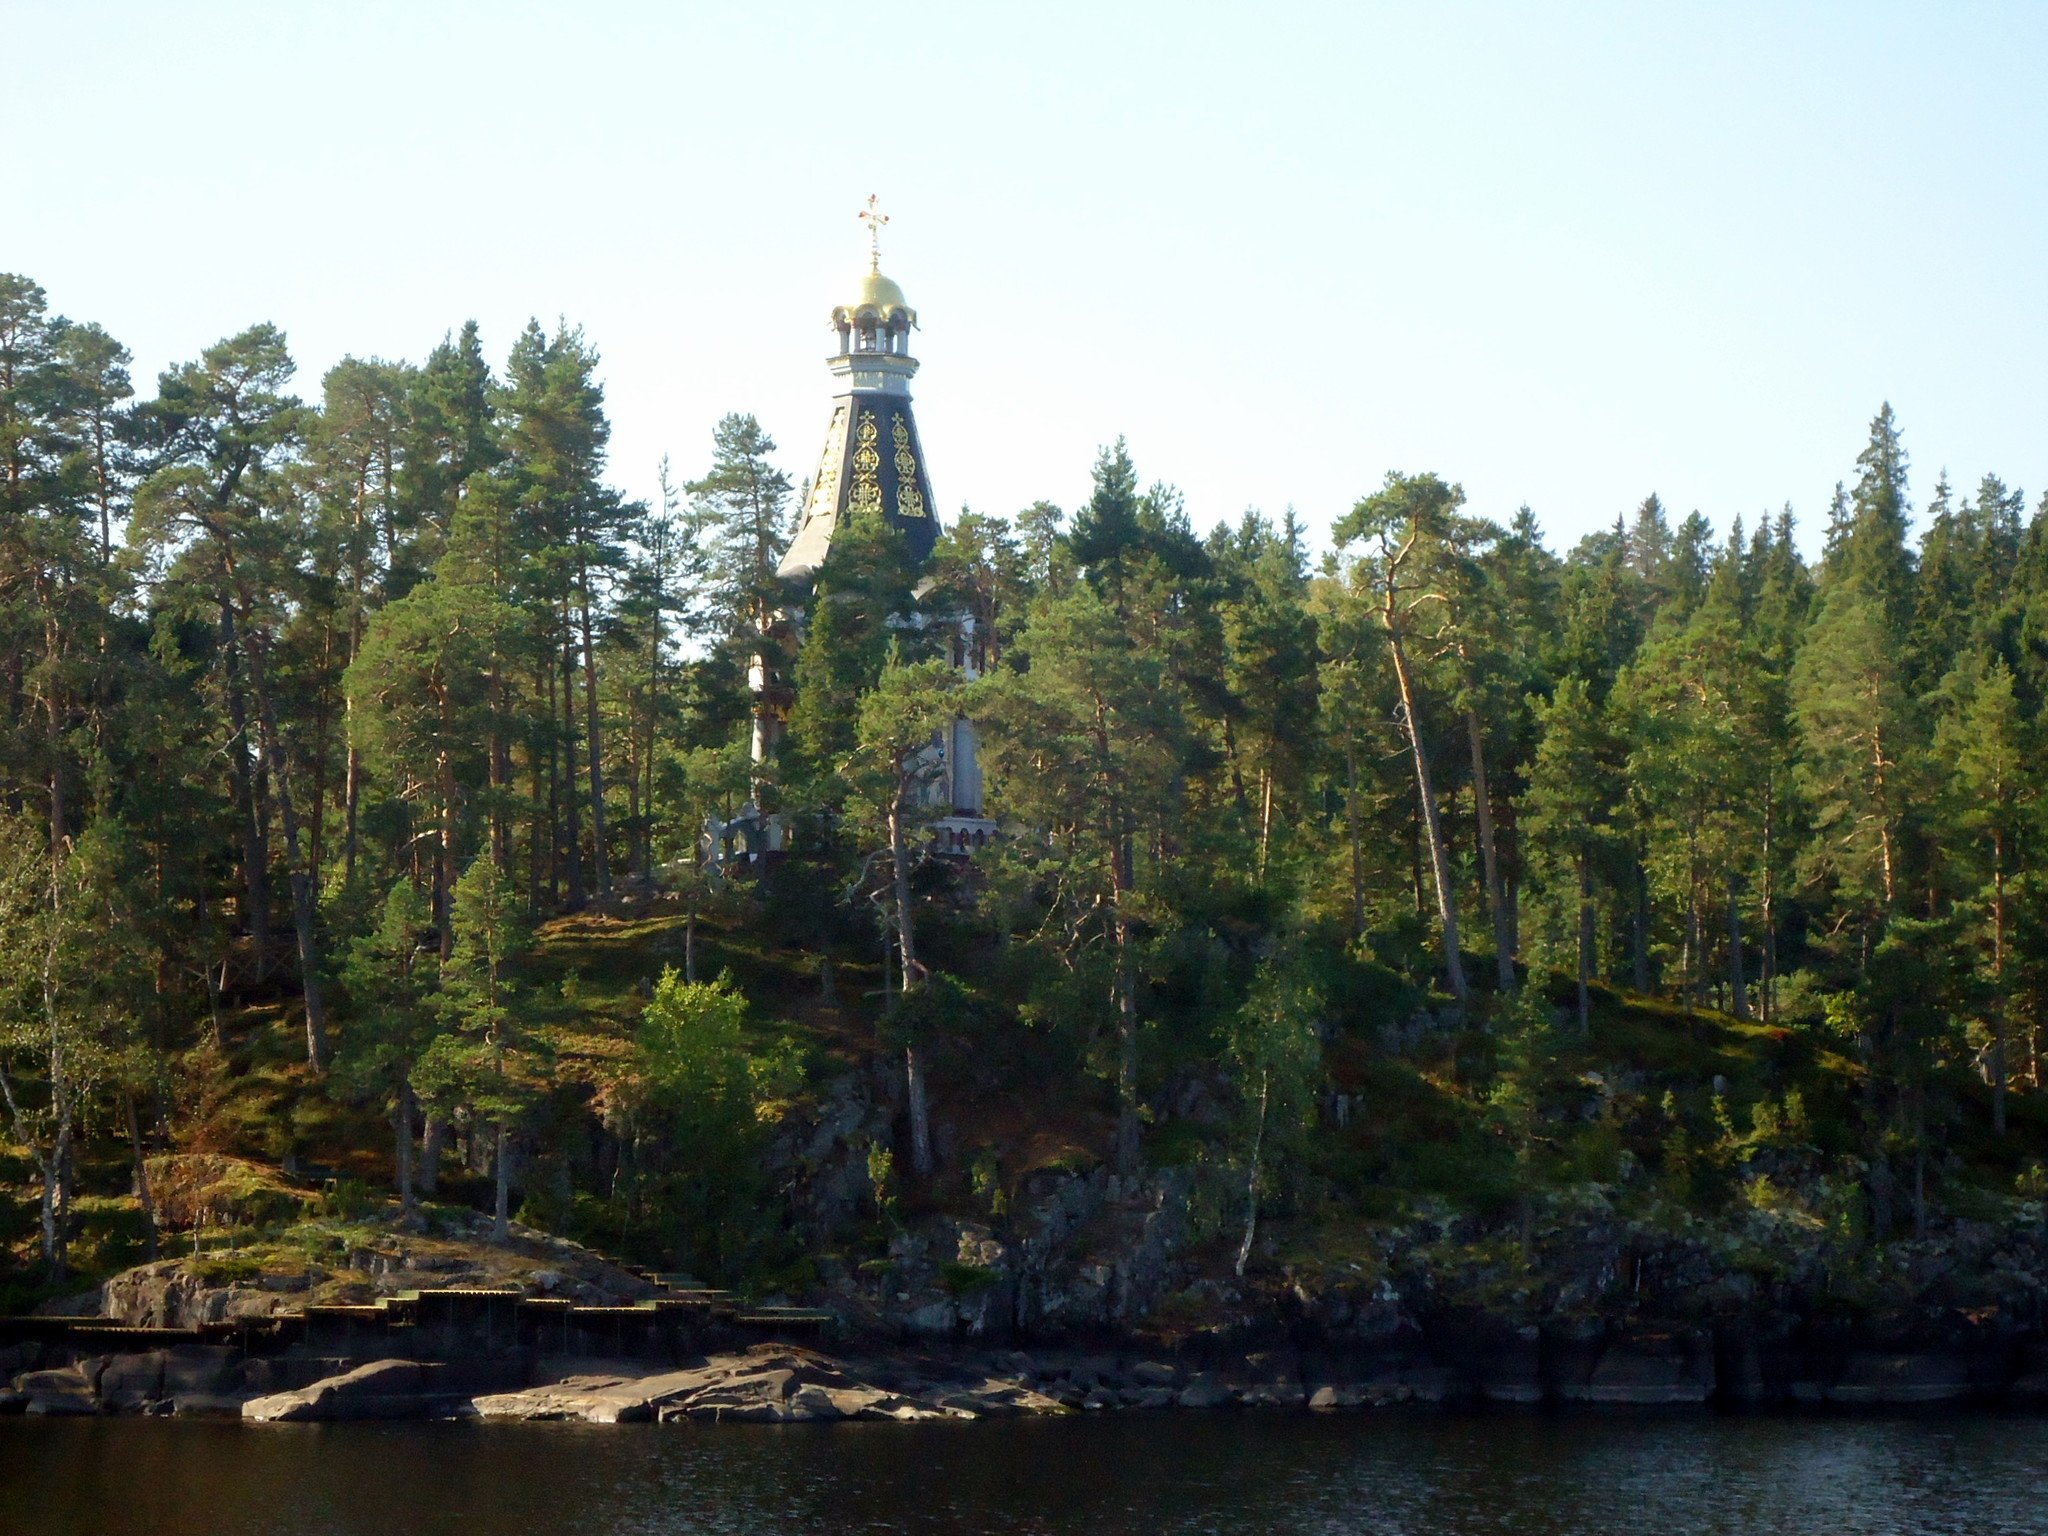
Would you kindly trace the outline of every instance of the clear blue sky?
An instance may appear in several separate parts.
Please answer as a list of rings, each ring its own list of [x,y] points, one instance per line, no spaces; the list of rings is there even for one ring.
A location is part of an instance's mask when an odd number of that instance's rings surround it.
[[[100,321],[135,350],[140,379],[257,319],[288,331],[307,395],[343,353],[416,358],[470,316],[499,358],[529,314],[581,323],[604,356],[618,484],[648,495],[661,454],[699,473],[721,412],[752,410],[777,438],[793,479],[812,469],[827,415],[826,316],[865,261],[855,210],[875,190],[893,213],[883,263],[921,312],[919,413],[941,504],[1008,513],[1039,497],[1076,504],[1098,445],[1125,433],[1143,474],[1181,484],[1197,523],[1293,505],[1319,530],[1392,467],[1441,471],[1496,516],[1528,501],[1560,546],[1654,491],[1723,525],[1791,500],[1811,537],[1882,399],[1897,407],[1922,503],[1942,466],[1965,488],[1990,469],[2038,496],[2048,485],[2048,5],[979,5],[63,4],[0,0],[9,189],[0,200],[0,267],[37,278],[61,313]]]

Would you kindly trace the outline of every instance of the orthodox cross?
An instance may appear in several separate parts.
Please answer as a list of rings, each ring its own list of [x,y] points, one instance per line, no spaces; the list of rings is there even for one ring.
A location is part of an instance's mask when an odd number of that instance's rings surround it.
[[[878,195],[870,194],[866,208],[857,215],[866,226],[870,237],[871,249],[871,269],[879,270],[879,230],[890,221],[889,216],[880,211]]]

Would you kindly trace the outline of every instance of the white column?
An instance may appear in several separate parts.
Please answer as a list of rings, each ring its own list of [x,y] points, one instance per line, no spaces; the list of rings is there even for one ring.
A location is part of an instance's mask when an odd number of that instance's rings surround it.
[[[954,720],[952,773],[954,808],[963,813],[978,816],[984,814],[982,777],[978,759],[978,747],[974,724],[964,717]]]

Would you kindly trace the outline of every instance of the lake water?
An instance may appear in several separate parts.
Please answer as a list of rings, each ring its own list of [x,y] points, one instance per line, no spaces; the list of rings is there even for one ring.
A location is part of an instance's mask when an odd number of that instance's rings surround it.
[[[2048,1418],[1965,1413],[1890,1417],[1381,1414],[1334,1418],[1228,1413],[925,1425],[643,1426],[405,1424],[260,1427],[190,1420],[0,1420],[0,1532],[10,1536],[269,1536],[441,1536],[669,1536],[673,1533],[891,1532],[1116,1536],[1163,1533],[1370,1533],[1374,1536],[1562,1536],[1567,1533],[1853,1536],[2048,1532]]]

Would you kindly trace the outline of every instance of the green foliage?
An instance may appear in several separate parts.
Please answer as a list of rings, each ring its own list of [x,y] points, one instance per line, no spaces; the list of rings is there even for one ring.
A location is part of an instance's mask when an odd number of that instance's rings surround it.
[[[2048,699],[2048,520],[1995,475],[1968,491],[1938,480],[1916,517],[1899,421],[1877,413],[1809,570],[1789,510],[1723,536],[1658,499],[1554,554],[1527,509],[1495,522],[1440,473],[1391,474],[1339,520],[1320,570],[1292,513],[1196,532],[1178,491],[1143,479],[1121,439],[1100,452],[1084,507],[955,517],[920,570],[884,525],[849,516],[809,589],[775,576],[791,526],[791,485],[757,420],[722,418],[701,475],[643,509],[605,483],[609,433],[595,347],[571,325],[523,327],[495,370],[474,324],[408,362],[346,357],[302,400],[283,333],[258,323],[169,368],[139,400],[120,343],[10,274],[0,289],[0,1065],[6,1076],[5,1241],[19,1262],[117,1263],[145,1238],[120,1203],[131,1108],[168,1227],[283,1221],[306,1195],[230,1154],[318,1160],[359,1174],[396,1150],[385,1114],[411,1096],[482,1151],[502,1126],[528,1213],[652,1263],[727,1277],[802,1274],[787,1201],[762,1170],[764,1138],[807,1114],[813,1065],[862,1071],[899,1052],[967,1166],[868,1170],[885,1224],[934,1207],[988,1218],[1041,1170],[1185,1168],[1200,1231],[1222,1238],[1261,1186],[1276,1252],[1315,1258],[1315,1230],[1450,1211],[1488,1228],[1459,1265],[1559,1203],[1824,1233],[1851,1297],[1876,1284],[1882,1242],[1968,1210],[2011,1222],[2048,1138],[2037,1072],[2048,992],[2042,704]],[[955,713],[977,725],[997,845],[936,858],[928,838]],[[705,858],[702,832],[758,797],[785,815],[794,855],[744,875]],[[752,764],[745,729],[758,704],[789,719],[781,757]],[[912,963],[883,1000],[873,916]],[[694,943],[716,984],[654,975]],[[1468,986],[1458,934],[1496,961]]]
[[[866,1164],[869,1186],[877,1213],[885,1223],[893,1225],[896,1221],[897,1198],[895,1190],[895,1169],[893,1152],[881,1142],[874,1142],[868,1149]]]
[[[950,1261],[940,1266],[939,1283],[951,1296],[964,1297],[976,1294],[995,1284],[998,1278],[997,1272],[985,1266],[955,1261]]]
[[[673,968],[664,970],[640,1020],[633,1061],[646,1095],[635,1116],[649,1144],[627,1191],[632,1222],[646,1225],[667,1266],[735,1279],[780,1253],[769,1188],[759,1155],[770,1127],[803,1092],[806,1073],[796,1047],[787,1039],[760,1042],[749,1020],[748,1004],[728,975],[709,983],[687,983]]]

